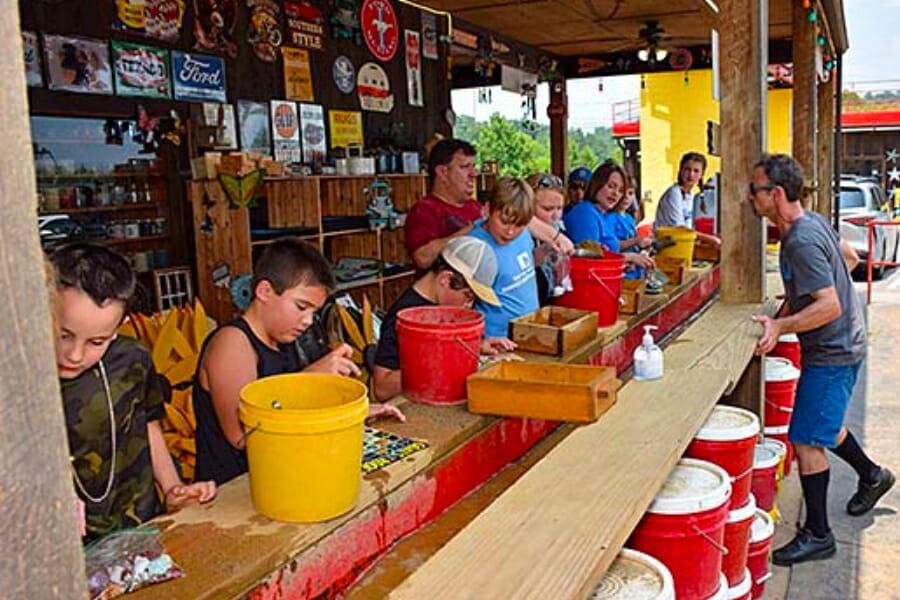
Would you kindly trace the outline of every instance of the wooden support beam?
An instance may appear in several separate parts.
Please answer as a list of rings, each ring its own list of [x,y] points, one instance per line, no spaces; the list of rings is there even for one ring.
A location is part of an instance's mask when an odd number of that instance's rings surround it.
[[[768,2],[764,0],[723,0],[719,3],[721,30],[720,42],[721,136],[722,147],[721,228],[723,242],[721,266],[722,300],[729,303],[758,303],[764,299],[765,256],[762,223],[747,200],[746,186],[752,166],[766,149],[766,80],[768,17]]]
[[[792,2],[793,81],[792,140],[792,148],[793,156],[803,168],[808,186],[814,189],[818,186],[816,151],[817,153],[816,124],[817,120],[816,61],[815,55],[817,46],[815,24],[809,21],[808,10],[803,7],[801,2]],[[804,208],[815,210],[816,193],[804,199]]]
[[[758,416],[762,422],[764,415],[764,405],[762,361],[759,357],[755,357],[749,364],[731,393],[723,397],[721,403],[739,407],[749,410]]]
[[[0,289],[4,290],[5,325],[0,341],[0,453],[0,472],[4,473],[0,485],[0,530],[5,538],[0,556],[0,588],[5,598],[86,598],[83,556],[77,529],[76,500],[69,469],[67,440],[52,343],[50,309],[36,221],[36,192],[18,6],[16,0],[1,0],[0,5],[0,122],[4,135],[4,151],[0,155],[0,255]]]
[[[831,77],[828,81],[819,83],[817,87],[818,121],[818,200],[817,211],[830,222],[834,199],[834,185],[835,175],[834,152],[835,98],[835,81]]]
[[[567,116],[568,105],[565,80],[559,79],[550,82],[550,102],[547,110],[550,121],[551,172],[564,180],[568,167],[567,162],[568,138],[567,134],[568,126],[568,120]]]

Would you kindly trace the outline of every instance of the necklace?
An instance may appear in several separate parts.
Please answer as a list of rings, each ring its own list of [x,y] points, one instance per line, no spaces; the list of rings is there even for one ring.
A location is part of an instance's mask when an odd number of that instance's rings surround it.
[[[71,466],[74,480],[78,488],[84,497],[94,504],[98,504],[104,502],[108,497],[112,489],[115,477],[117,444],[116,437],[116,424],[114,410],[109,383],[104,364],[102,360],[98,363],[107,403],[110,426],[111,450],[111,458],[108,478],[105,490],[100,497],[96,497],[90,494],[79,477],[73,463]]]

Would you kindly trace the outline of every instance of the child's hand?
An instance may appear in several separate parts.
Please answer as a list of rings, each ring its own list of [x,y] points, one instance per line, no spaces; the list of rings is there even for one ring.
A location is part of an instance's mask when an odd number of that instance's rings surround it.
[[[638,247],[642,249],[646,249],[652,246],[653,242],[654,241],[650,238],[638,237],[638,241],[637,243]]]
[[[575,247],[571,240],[564,234],[560,232],[556,238],[551,243],[554,249],[563,254],[569,256],[573,254],[575,250]]]
[[[193,502],[205,503],[210,501],[216,496],[217,490],[216,485],[214,481],[203,481],[186,485],[180,484],[174,486],[167,491],[165,495],[165,500],[167,508],[170,512],[174,512]]]
[[[642,254],[634,253],[625,253],[625,258],[626,262],[647,269],[655,268],[655,262],[650,258]]]
[[[79,533],[82,538],[87,535],[86,521],[85,504],[82,500],[77,498],[76,501],[76,509],[78,521]]]
[[[488,355],[495,355],[502,351],[509,352],[513,351],[517,348],[516,344],[507,338],[503,337],[504,338],[487,338],[482,341],[480,349],[481,354]]]
[[[347,344],[342,345],[312,364],[307,367],[303,372],[334,374],[344,376],[359,376],[361,372],[357,365],[351,359],[354,350]]]
[[[401,422],[406,422],[406,417],[398,408],[390,404],[379,404],[370,404],[368,414],[366,420],[368,421],[383,417],[394,418]]]

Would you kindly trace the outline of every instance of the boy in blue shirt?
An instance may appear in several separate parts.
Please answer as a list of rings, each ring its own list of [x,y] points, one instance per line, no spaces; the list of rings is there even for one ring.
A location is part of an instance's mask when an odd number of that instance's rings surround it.
[[[498,180],[491,194],[489,202],[490,216],[474,228],[470,235],[486,242],[493,250],[497,258],[498,270],[493,289],[500,302],[500,306],[493,306],[479,300],[475,306],[485,316],[486,328],[485,336],[489,338],[506,338],[508,334],[508,324],[510,320],[538,310],[539,306],[533,254],[534,242],[526,227],[533,216],[533,189],[524,179],[506,177]]]

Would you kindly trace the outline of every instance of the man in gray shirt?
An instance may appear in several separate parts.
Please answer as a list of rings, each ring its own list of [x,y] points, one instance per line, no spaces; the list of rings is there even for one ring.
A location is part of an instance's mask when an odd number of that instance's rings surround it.
[[[837,235],[820,215],[805,211],[800,201],[803,193],[803,173],[798,163],[787,155],[766,155],[754,167],[748,195],[757,215],[768,218],[781,232],[780,268],[787,299],[774,319],[763,314],[754,318],[764,327],[756,352],[762,355],[772,350],[782,334],[797,333],[802,347],[802,367],[788,436],[796,450],[806,511],[806,522],[793,540],[773,553],[773,563],[784,566],[832,556],[836,551],[835,541],[827,520],[827,492],[830,470],[825,448],[830,449],[854,468],[859,477],[858,489],[845,508],[850,515],[860,515],[869,511],[894,484],[894,474],[872,462],[842,422],[866,352],[866,329],[861,306],[854,290]]]

